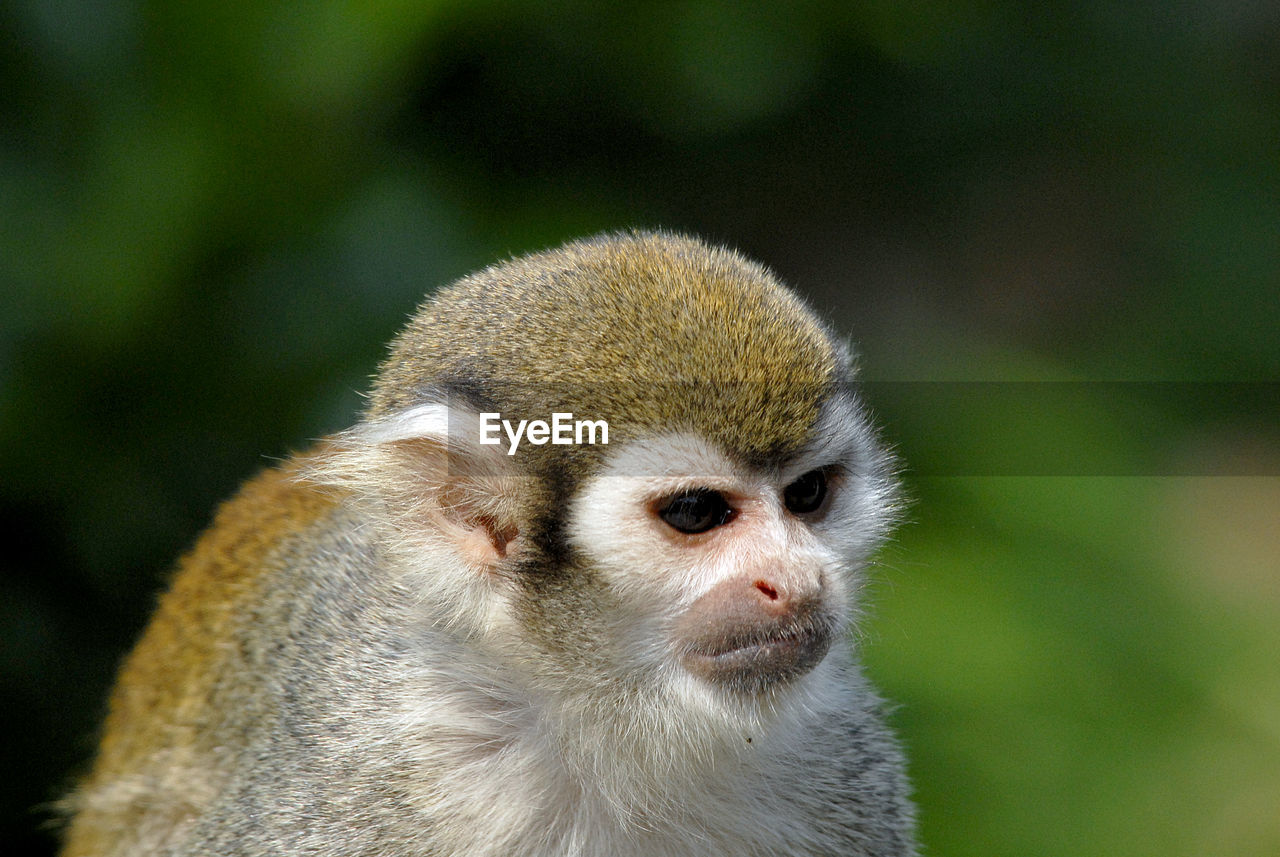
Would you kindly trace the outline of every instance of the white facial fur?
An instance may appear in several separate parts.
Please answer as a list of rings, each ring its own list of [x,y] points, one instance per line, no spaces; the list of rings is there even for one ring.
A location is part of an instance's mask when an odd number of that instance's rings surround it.
[[[838,619],[837,641],[851,619],[867,553],[878,543],[891,521],[893,493],[882,454],[877,451],[852,400],[833,398],[824,409],[812,445],[781,469],[757,470],[738,465],[705,439],[682,432],[649,437],[612,449],[601,472],[583,485],[570,510],[568,531],[577,548],[590,559],[626,609],[637,646],[628,647],[634,658],[633,668],[665,676],[687,693],[724,699],[718,691],[693,680],[680,667],[671,629],[690,606],[719,583],[739,577],[759,578],[793,592],[819,592],[823,607]],[[728,500],[736,515],[728,523],[696,535],[681,534],[656,513],[665,499],[692,489],[716,490]],[[783,504],[783,490],[801,475],[823,467],[832,474],[827,505],[819,515],[796,516]]]

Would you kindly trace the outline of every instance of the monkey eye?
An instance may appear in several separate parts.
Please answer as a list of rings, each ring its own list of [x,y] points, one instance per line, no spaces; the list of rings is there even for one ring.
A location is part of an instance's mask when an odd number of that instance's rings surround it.
[[[821,508],[828,494],[828,479],[825,469],[815,469],[804,474],[783,489],[783,502],[787,510],[798,515],[813,513]]]
[[[695,489],[678,494],[666,501],[658,508],[657,513],[668,525],[683,533],[690,534],[701,533],[726,523],[733,517],[734,512],[723,496],[718,492],[706,489]]]

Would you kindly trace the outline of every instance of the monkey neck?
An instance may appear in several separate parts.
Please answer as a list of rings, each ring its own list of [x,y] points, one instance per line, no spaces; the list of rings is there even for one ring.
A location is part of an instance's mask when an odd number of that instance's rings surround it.
[[[495,812],[518,815],[507,820],[515,827],[549,830],[548,825],[586,823],[618,832],[684,828],[705,814],[700,824],[738,816],[761,802],[761,781],[794,782],[807,765],[818,764],[811,747],[832,746],[826,734],[837,710],[855,706],[838,688],[845,686],[816,671],[812,681],[757,704],[732,704],[677,686],[659,690],[610,684],[568,693],[514,675],[495,664],[471,664],[469,669],[454,661],[422,684],[430,693],[406,704],[395,719],[406,733],[398,743],[411,758],[408,793],[421,796],[433,813],[466,815],[485,805]]]

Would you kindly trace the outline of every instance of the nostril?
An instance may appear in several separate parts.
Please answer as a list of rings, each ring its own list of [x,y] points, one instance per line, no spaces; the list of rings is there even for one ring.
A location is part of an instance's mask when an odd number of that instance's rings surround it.
[[[754,586],[770,600],[777,600],[779,596],[777,590],[765,581],[763,580],[758,580],[754,582]]]

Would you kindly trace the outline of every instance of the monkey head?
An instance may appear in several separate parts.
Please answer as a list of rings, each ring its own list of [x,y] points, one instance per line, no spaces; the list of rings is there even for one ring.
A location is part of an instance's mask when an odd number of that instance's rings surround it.
[[[878,447],[851,386],[850,358],[844,346],[771,273],[733,253],[667,233],[601,236],[491,267],[440,291],[420,307],[381,369],[366,416],[313,471],[313,477],[349,487],[362,502],[379,504],[396,563],[420,598],[424,622],[492,654],[494,668],[517,674],[530,692],[563,701],[581,716],[632,717],[657,729],[678,709],[682,725],[699,711],[713,730],[729,723],[748,732],[825,685],[817,676],[850,658],[841,641],[849,626],[865,561],[892,521],[895,492],[888,459]],[[607,443],[570,441],[567,429],[548,439],[547,426],[567,417],[607,425]],[[531,427],[522,445],[511,426]]]

